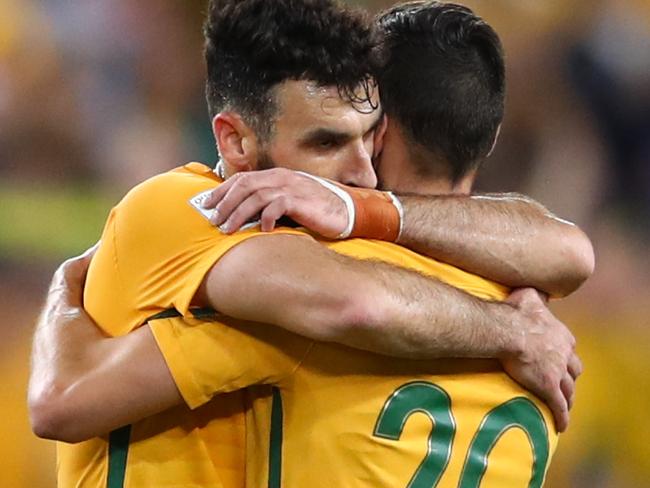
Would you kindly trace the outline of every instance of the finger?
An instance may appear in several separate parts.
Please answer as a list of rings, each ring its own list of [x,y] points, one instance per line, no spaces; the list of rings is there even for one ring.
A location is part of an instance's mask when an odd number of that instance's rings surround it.
[[[567,367],[569,373],[574,380],[578,378],[582,374],[583,370],[583,365],[577,354],[573,353],[569,359]]]
[[[256,186],[250,183],[250,180],[243,179],[242,177],[232,184],[228,190],[214,206],[214,211],[210,219],[211,223],[217,226],[221,225],[230,218],[232,212],[256,191]]]
[[[79,271],[83,273],[82,279],[80,284],[82,289],[85,285],[85,283],[88,271],[93,258],[99,248],[101,241],[99,241],[88,249],[80,256],[81,260],[82,269]]]
[[[531,307],[534,303],[535,307],[541,303],[537,290],[530,288],[517,288],[512,290],[506,302],[514,304],[518,308],[526,308]]]
[[[82,301],[83,291],[87,268],[84,264],[81,257],[77,257],[68,260],[61,264],[55,273],[48,293],[48,301],[65,303],[71,306],[80,306]]]
[[[59,279],[59,281],[75,283],[81,281],[81,285],[83,288],[83,282],[87,273],[90,263],[100,244],[99,241],[81,254],[75,257],[69,259],[62,263],[55,274]]]
[[[573,407],[575,388],[575,381],[568,372],[561,381],[560,384],[560,388],[565,399],[567,403],[567,407],[569,410]]]
[[[240,174],[236,174],[221,184],[212,191],[202,203],[202,207],[206,209],[214,208],[225,195],[240,176]]]
[[[252,194],[237,206],[223,225],[219,226],[223,233],[231,233],[236,231],[247,222],[257,217],[263,209],[273,201],[279,198],[283,198],[282,194],[279,190],[273,189],[265,189]]]
[[[98,249],[101,243],[101,241],[99,241],[89,248],[83,253],[79,256],[82,258],[89,260],[94,256]]]
[[[264,208],[261,215],[261,230],[265,232],[271,232],[275,227],[276,223],[282,216],[286,215],[287,208],[285,204],[287,200],[283,199],[276,199]]]
[[[230,219],[234,211],[240,207],[244,201],[256,193],[266,189],[274,188],[278,187],[277,176],[267,170],[254,173],[248,173],[244,174],[235,181],[227,192],[216,205],[214,209],[214,213],[210,220],[213,225],[221,225],[229,219]]]
[[[91,262],[99,247],[101,241],[99,241],[89,248],[80,255],[72,260],[77,268],[77,272],[83,274],[84,279]]]
[[[567,402],[560,388],[556,388],[547,399],[548,405],[553,414],[558,432],[563,432],[567,429],[569,420],[569,415]]]

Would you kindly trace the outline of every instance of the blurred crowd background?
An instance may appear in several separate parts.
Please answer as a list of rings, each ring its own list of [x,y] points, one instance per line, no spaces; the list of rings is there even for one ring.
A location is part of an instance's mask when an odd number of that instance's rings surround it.
[[[96,242],[109,209],[128,188],[148,177],[190,160],[214,162],[214,148],[204,101],[201,24],[205,5],[204,0],[0,0],[0,311],[0,360],[3,396],[0,405],[0,487],[54,487],[54,444],[34,437],[29,429],[25,400],[31,332],[51,275],[59,262]],[[591,281],[572,297],[552,305],[557,315],[574,329],[586,369],[578,384],[578,395],[569,432],[563,436],[548,478],[548,488],[650,488],[650,266],[647,243],[650,232],[650,0],[464,0],[497,29],[506,49],[509,81],[506,117],[498,149],[486,165],[478,189],[482,191],[517,191],[533,196],[561,216],[577,222],[593,239],[597,255],[597,271]],[[351,2],[376,12],[394,1]]]

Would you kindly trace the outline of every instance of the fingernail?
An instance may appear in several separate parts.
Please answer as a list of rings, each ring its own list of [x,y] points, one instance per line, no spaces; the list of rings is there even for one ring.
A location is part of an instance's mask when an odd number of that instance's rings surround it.
[[[222,224],[225,220],[222,214],[220,213],[218,208],[215,208],[212,214],[212,218],[216,226],[217,225]]]
[[[225,223],[217,227],[224,233],[229,233],[230,231],[230,223],[231,222],[227,221]]]

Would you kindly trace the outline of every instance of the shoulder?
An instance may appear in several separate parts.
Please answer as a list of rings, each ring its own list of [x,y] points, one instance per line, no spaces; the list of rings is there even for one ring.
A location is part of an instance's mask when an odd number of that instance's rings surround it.
[[[129,191],[113,210],[116,229],[120,231],[132,232],[137,229],[139,236],[150,230],[176,228],[180,230],[185,227],[204,226],[208,221],[209,214],[201,208],[199,199],[201,195],[213,190],[223,181],[215,175],[209,167],[199,163],[191,163],[153,177],[137,185]]]
[[[119,210],[153,209],[168,208],[183,204],[199,192],[213,189],[222,182],[209,167],[199,163],[190,163],[153,177],[137,185],[129,191],[117,206]]]

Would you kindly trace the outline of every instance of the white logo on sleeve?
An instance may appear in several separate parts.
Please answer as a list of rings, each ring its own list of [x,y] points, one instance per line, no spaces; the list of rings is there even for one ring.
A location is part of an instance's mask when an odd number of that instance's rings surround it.
[[[206,209],[202,207],[203,202],[205,201],[212,191],[213,190],[207,190],[193,197],[189,201],[190,205],[193,207],[202,215],[207,219],[211,217],[213,210],[211,209]]]
[[[202,204],[208,197],[211,194],[212,190],[207,190],[196,195],[189,200],[189,204],[194,208],[202,215],[209,220],[213,213],[213,209],[207,209],[203,208]],[[252,220],[242,226],[239,230],[246,230],[260,225],[260,219],[255,219],[257,220]]]

